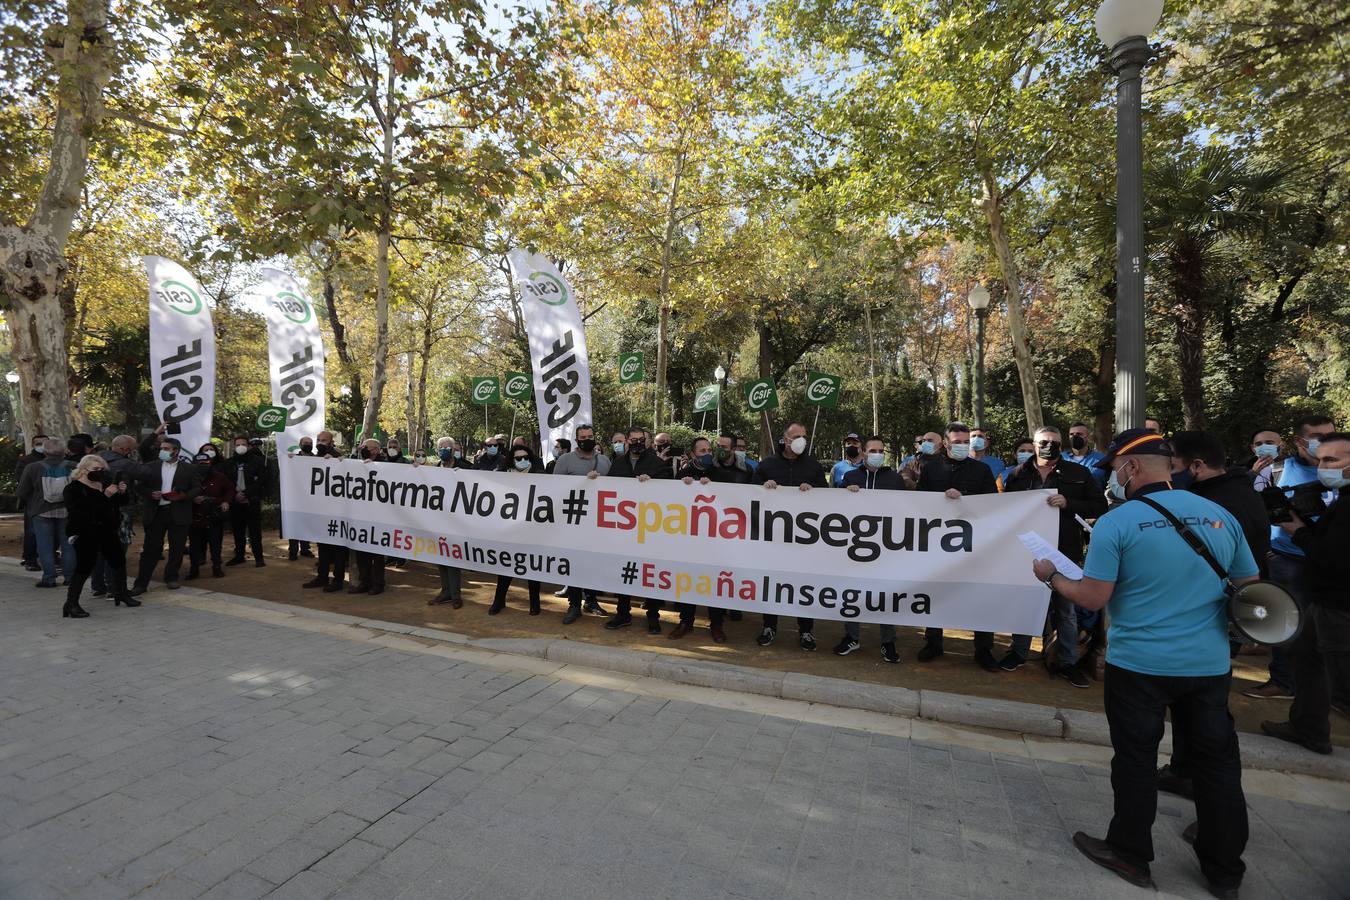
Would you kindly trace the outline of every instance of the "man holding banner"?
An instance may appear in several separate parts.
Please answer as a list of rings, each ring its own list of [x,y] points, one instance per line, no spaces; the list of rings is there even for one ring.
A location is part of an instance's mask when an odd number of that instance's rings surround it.
[[[771,490],[780,486],[796,488],[803,491],[816,487],[827,487],[825,473],[819,462],[807,450],[807,433],[803,424],[794,422],[787,426],[777,454],[764,460],[755,471],[755,482]],[[813,634],[814,618],[798,617],[799,643],[803,650],[814,651],[818,646]],[[768,646],[775,640],[778,627],[778,615],[764,614],[763,628],[756,642],[761,646]]]

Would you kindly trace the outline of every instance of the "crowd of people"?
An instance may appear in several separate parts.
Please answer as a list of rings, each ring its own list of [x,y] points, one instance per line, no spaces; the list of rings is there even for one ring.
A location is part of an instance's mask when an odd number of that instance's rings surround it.
[[[1350,716],[1350,519],[1342,489],[1350,482],[1350,435],[1325,416],[1307,416],[1288,438],[1269,428],[1255,432],[1235,465],[1216,435],[1194,430],[1165,435],[1159,422],[1118,434],[1104,451],[1096,449],[1088,425],[1043,426],[1012,443],[1010,461],[996,454],[985,431],[959,422],[914,437],[913,452],[895,463],[882,436],[847,434],[838,461],[826,465],[810,452],[806,427],[790,423],[770,456],[756,461],[742,436],[696,437],[683,452],[668,435],[636,427],[613,433],[605,446],[592,425],[577,426],[573,441],[557,441],[547,465],[523,438],[489,437],[472,457],[450,436],[408,456],[397,440],[365,440],[349,454],[328,430],[299,441],[297,455],[523,474],[757,485],[766,490],[926,491],[955,500],[971,495],[1044,489],[1058,514],[1057,550],[1084,570],[1081,580],[1070,580],[1046,560],[1033,561],[1033,572],[1051,590],[1043,654],[1046,668],[1075,687],[1088,688],[1103,650],[1105,709],[1111,726],[1116,813],[1105,839],[1074,835],[1081,852],[1135,884],[1148,884],[1157,788],[1194,798],[1199,820],[1186,830],[1215,896],[1236,896],[1247,832],[1236,737],[1227,707],[1235,643],[1226,626],[1226,591],[1260,577],[1283,584],[1302,609],[1302,629],[1290,645],[1273,647],[1267,681],[1242,692],[1253,699],[1292,699],[1288,720],[1262,722],[1264,732],[1317,753],[1330,753],[1330,715]],[[238,436],[224,449],[211,441],[191,451],[162,426],[139,442],[123,434],[101,448],[87,433],[61,439],[37,435],[18,467],[18,497],[25,513],[24,566],[41,573],[37,588],[66,587],[63,617],[88,617],[79,600],[88,581],[95,595],[135,608],[161,561],[165,587],[177,589],[185,555],[188,581],[251,560],[263,567],[262,507],[275,485],[261,439]],[[385,569],[405,561],[336,544],[318,543],[314,573],[303,588],[377,595],[385,591]],[[581,579],[556,591],[568,600],[564,625],[595,614],[609,631],[633,625],[632,597],[616,596],[612,613]],[[976,632],[974,662],[989,672],[1013,671],[1028,663],[1033,635],[1014,635],[1002,658],[995,658],[993,633]],[[440,591],[428,603],[463,608],[462,577],[457,567],[439,565]],[[862,647],[862,625],[848,621],[832,651],[845,657]],[[942,629],[929,628],[916,659],[928,663],[945,653]],[[725,619],[741,620],[741,612],[709,607],[710,637],[726,643]],[[895,625],[878,625],[881,659],[899,664]],[[677,603],[678,621],[667,637],[680,640],[694,628],[696,606]],[[1157,769],[1157,749],[1170,711],[1175,750],[1168,764]],[[779,637],[779,617],[763,615],[755,643],[767,647]],[[814,652],[816,621],[803,617],[796,621],[798,647]],[[662,634],[661,600],[643,601],[647,631]],[[501,614],[513,579],[499,575],[488,615]],[[135,578],[128,586],[127,557],[138,524],[143,537]],[[527,581],[529,614],[541,614],[541,583]],[[316,557],[307,541],[290,540],[289,559]],[[233,536],[233,555],[224,560],[226,526]]]

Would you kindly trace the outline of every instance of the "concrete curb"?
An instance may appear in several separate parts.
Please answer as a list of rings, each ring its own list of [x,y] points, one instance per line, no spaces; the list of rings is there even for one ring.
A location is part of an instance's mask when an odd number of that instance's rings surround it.
[[[457,645],[480,651],[500,653],[690,685],[954,724],[1110,747],[1110,735],[1104,713],[1009,701],[924,689],[919,690],[798,673],[784,673],[725,663],[691,659],[649,651],[624,649],[566,639],[472,638],[463,634],[341,614],[186,586],[181,594],[385,633]],[[1240,738],[1244,768],[1288,772],[1350,783],[1350,754],[1343,750],[1330,756],[1320,756],[1268,736],[1243,733]],[[0,556],[0,565],[18,569],[20,560]],[[1170,727],[1159,749],[1170,752]]]

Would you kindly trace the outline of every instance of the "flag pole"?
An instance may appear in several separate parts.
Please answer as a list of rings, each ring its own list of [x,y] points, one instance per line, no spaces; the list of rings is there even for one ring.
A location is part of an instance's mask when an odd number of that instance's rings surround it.
[[[810,440],[808,446],[808,455],[812,451],[820,414],[820,406],[816,405],[815,414],[811,431]]]

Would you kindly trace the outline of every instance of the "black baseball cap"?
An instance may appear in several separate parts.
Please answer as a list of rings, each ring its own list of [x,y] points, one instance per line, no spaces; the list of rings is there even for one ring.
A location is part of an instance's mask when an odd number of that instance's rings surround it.
[[[1103,458],[1097,462],[1095,467],[1108,470],[1113,460],[1119,456],[1128,455],[1157,455],[1170,457],[1174,454],[1170,442],[1161,434],[1142,428],[1132,428],[1119,433],[1112,440]]]
[[[854,440],[861,441],[859,434],[855,432],[849,432],[844,439],[846,441],[850,440]]]

